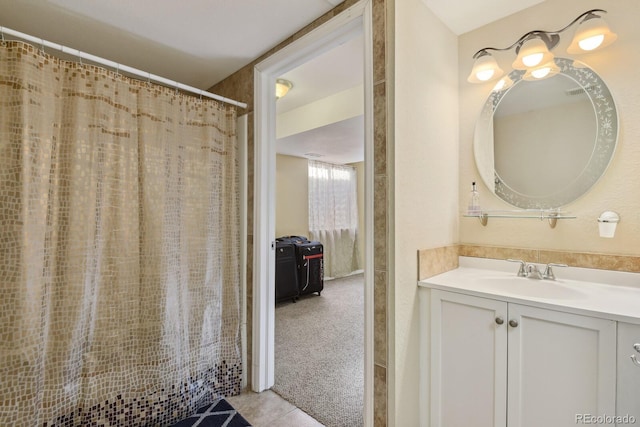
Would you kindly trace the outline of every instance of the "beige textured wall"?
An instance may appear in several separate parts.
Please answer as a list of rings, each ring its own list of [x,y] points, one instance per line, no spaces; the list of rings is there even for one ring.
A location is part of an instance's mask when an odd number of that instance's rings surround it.
[[[276,237],[290,235],[309,236],[308,182],[308,159],[284,155],[276,155]]]
[[[460,242],[468,244],[626,255],[640,255],[640,176],[637,169],[640,162],[640,88],[637,78],[640,67],[640,27],[637,20],[640,15],[640,2],[633,0],[560,0],[548,1],[459,37],[460,125],[460,206],[465,206],[471,180],[481,182],[473,158],[473,133],[476,119],[493,84],[473,85],[465,82],[472,64],[472,54],[484,46],[508,46],[527,31],[537,29],[555,30],[563,27],[584,11],[595,8],[608,10],[605,19],[618,35],[618,40],[606,49],[575,57],[593,68],[607,84],[616,101],[619,117],[619,137],[617,149],[611,164],[604,177],[585,195],[564,209],[577,216],[575,220],[559,221],[556,229],[550,229],[546,222],[535,220],[489,220],[488,226],[482,227],[476,219],[460,218]],[[605,210],[616,210],[622,217],[614,239],[599,238],[596,219]],[[483,209],[503,209],[511,207],[488,193],[487,188],[481,184],[479,188]],[[572,28],[554,51],[557,56],[567,56],[566,47],[573,33]],[[503,70],[509,70],[514,53],[495,54]]]
[[[417,426],[420,404],[418,399],[419,341],[419,309],[417,287],[418,249],[441,247],[456,244],[458,237],[458,125],[457,37],[440,22],[421,0],[404,0],[395,2],[395,21],[394,134],[393,210],[392,226],[394,230],[395,264],[392,305],[393,330],[392,334],[395,400],[395,426]]]

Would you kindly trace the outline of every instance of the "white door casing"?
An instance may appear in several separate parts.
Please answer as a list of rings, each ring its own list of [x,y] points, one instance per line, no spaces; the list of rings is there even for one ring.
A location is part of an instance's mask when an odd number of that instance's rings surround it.
[[[364,62],[365,182],[365,239],[364,340],[365,344],[364,359],[364,426],[373,426],[373,225],[373,106],[372,13],[370,0],[362,0],[335,17],[256,65],[254,76],[254,127],[255,145],[254,168],[253,315],[252,390],[260,392],[274,386],[274,370],[275,283],[274,278],[275,252],[275,142],[276,128],[275,80],[281,75],[359,34],[364,33]]]

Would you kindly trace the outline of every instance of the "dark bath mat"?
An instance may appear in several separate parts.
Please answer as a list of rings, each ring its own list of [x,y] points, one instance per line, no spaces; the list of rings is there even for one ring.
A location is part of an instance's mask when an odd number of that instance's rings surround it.
[[[223,397],[209,405],[202,407],[193,415],[188,417],[173,425],[172,427],[190,427],[194,426],[201,427],[249,427],[252,425],[244,419]]]

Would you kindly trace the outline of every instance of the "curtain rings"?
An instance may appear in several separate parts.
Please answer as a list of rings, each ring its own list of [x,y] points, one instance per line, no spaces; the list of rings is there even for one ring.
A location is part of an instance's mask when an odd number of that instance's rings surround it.
[[[1,27],[0,25],[0,42],[2,46],[5,46],[6,42],[4,34],[4,27]]]

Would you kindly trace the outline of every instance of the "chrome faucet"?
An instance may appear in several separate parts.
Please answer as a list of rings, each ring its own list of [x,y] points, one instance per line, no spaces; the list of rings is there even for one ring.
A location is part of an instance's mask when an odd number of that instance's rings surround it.
[[[520,263],[519,269],[517,275],[519,277],[527,277],[526,264],[523,260],[511,259],[506,259],[506,261],[512,262],[516,262]]]
[[[568,265],[566,264],[549,263],[546,267],[543,274],[542,278],[548,280],[556,280],[556,278],[553,272],[552,267],[568,267]]]
[[[569,267],[565,264],[550,263],[546,265],[544,272],[540,272],[536,264],[530,263],[526,263],[525,261],[516,259],[507,259],[507,261],[512,262],[516,262],[520,264],[519,269],[517,275],[519,277],[525,277],[536,280],[544,279],[547,280],[554,280],[556,279],[552,269],[552,267]]]

